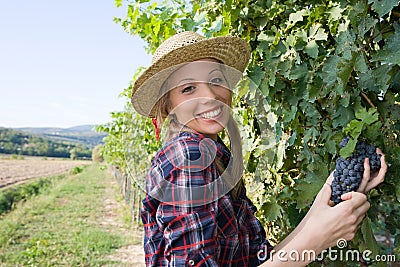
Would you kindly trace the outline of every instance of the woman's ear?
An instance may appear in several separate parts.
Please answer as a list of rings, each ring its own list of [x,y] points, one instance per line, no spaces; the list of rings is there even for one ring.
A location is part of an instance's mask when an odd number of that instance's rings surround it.
[[[169,94],[168,93],[165,104],[165,109],[168,115],[169,114],[171,114],[169,113],[173,110],[172,103],[171,103]]]

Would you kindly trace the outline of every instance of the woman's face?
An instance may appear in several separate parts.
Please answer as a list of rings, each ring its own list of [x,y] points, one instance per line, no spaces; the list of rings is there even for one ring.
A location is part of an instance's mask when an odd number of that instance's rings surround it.
[[[228,122],[231,102],[231,93],[226,79],[221,69],[221,64],[214,59],[203,59],[201,60],[192,62],[185,65],[173,73],[168,80],[168,87],[172,88],[169,92],[169,114],[175,114],[179,122],[198,132],[206,135],[216,140],[217,134],[223,130]]]

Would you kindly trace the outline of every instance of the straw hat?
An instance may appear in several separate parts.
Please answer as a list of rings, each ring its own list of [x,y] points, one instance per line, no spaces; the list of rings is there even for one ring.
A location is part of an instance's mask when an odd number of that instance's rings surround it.
[[[250,50],[248,45],[245,41],[238,37],[227,36],[223,37],[206,38],[194,32],[188,31],[176,34],[166,40],[158,47],[153,56],[151,65],[138,77],[133,86],[131,101],[135,109],[139,114],[150,117],[155,117],[157,108],[157,103],[160,97],[160,90],[162,85],[171,73],[176,70],[178,65],[206,58],[214,58],[220,61],[230,69],[234,69],[238,73],[242,74],[246,67],[250,58]],[[235,84],[239,81],[240,77],[236,77],[231,79]]]

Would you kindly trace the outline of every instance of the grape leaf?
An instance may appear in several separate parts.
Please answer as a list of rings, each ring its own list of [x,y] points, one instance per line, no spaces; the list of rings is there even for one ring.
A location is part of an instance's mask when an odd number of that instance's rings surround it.
[[[263,204],[262,209],[263,209],[267,219],[268,220],[272,221],[277,219],[281,214],[282,209],[280,205],[278,203],[275,197],[271,197],[268,202],[267,202]]]
[[[297,208],[302,209],[306,207],[311,204],[315,197],[321,189],[325,181],[324,178],[320,177],[312,172],[309,172],[305,178],[301,180],[297,185],[296,183],[297,199],[296,197],[297,203]]]
[[[304,49],[304,50],[310,57],[314,58],[314,59],[318,57],[318,45],[315,40],[310,40],[312,41],[309,41]]]
[[[371,260],[375,258],[376,255],[380,254],[381,251],[373,233],[369,217],[367,215],[364,220],[362,222],[360,227],[361,231],[362,237],[359,244],[359,249],[362,251],[367,251],[367,250],[372,252],[372,255],[368,255]],[[378,261],[378,266],[385,266],[387,265],[383,262],[382,261],[380,265]]]
[[[337,109],[336,113],[333,116],[333,127],[344,126],[348,124],[354,117],[353,110],[342,106],[339,106]]]
[[[382,17],[384,16],[392,10],[392,8],[398,5],[398,0],[369,0],[368,3],[371,4],[372,2],[372,9],[376,11],[380,17]]]
[[[338,20],[342,17],[342,12],[345,10],[341,8],[337,5],[333,7],[328,10],[327,12],[329,15],[329,20],[337,21]]]
[[[259,66],[255,65],[249,70],[248,75],[248,76],[253,83],[258,86],[265,77],[265,73],[263,72]]]
[[[303,21],[303,16],[305,16],[309,14],[311,12],[307,11],[309,10],[303,9],[289,15],[289,22],[291,26],[292,26],[298,22],[301,21]]]
[[[357,143],[357,139],[350,139],[346,145],[345,147],[341,148],[340,152],[338,153],[342,156],[340,157],[346,158],[350,156],[354,151]],[[357,137],[358,139],[358,136]]]
[[[378,114],[376,110],[377,109],[370,108],[367,112],[366,108],[360,108],[362,109],[358,109],[355,114],[356,118],[361,120],[364,123],[368,125],[369,125],[377,121],[378,119]]]
[[[380,61],[383,63],[400,65],[400,25],[397,23],[393,24],[395,30],[394,34],[387,38],[386,43],[384,47],[384,49],[377,51],[377,53],[372,57],[372,61]]]
[[[323,28],[321,28],[322,25],[318,23],[317,24],[313,24],[310,28],[309,33],[309,40],[327,40],[328,36],[325,32]]]
[[[354,66],[356,70],[360,71],[362,73],[366,73],[369,69],[366,63],[365,58],[365,54],[360,52],[360,53],[357,54],[355,64]]]
[[[116,7],[121,7],[122,5],[122,0],[115,0],[114,3]]]
[[[374,27],[377,22],[377,20],[373,18],[369,15],[367,15],[367,17],[363,19],[360,23],[357,28],[359,37],[360,36],[363,36]]]
[[[333,155],[336,154],[336,144],[333,140],[330,140],[326,141],[324,145],[326,149],[326,153],[327,152]]]
[[[325,63],[322,68],[322,73],[320,73],[320,77],[325,81],[327,87],[329,88],[333,86],[337,81],[337,71],[340,58],[340,57],[335,55],[330,57],[329,57]]]

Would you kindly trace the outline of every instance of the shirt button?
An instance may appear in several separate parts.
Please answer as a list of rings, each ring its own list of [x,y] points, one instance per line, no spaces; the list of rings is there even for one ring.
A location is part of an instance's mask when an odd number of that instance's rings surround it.
[[[194,266],[195,263],[194,260],[189,260],[188,264],[189,262],[189,265]]]

